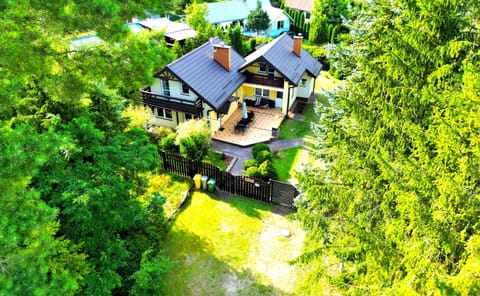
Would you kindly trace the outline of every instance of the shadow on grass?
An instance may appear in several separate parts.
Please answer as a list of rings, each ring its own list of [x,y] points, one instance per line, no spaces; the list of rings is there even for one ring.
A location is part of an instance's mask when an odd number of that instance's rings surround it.
[[[215,193],[208,193],[209,196],[214,199],[220,201],[227,203],[233,207],[240,212],[248,216],[254,218],[261,219],[264,217],[260,211],[266,211],[270,212],[273,208],[273,205],[269,203],[256,200],[238,195],[229,194],[227,193],[228,197],[221,197],[220,192],[216,191]]]
[[[250,270],[234,268],[223,259],[219,258],[214,254],[215,250],[208,240],[203,239],[194,233],[186,231],[175,226],[167,238],[168,250],[168,254],[175,260],[176,264],[170,271],[167,277],[167,295],[294,295],[280,290],[267,283],[262,282],[261,276],[254,274]]]

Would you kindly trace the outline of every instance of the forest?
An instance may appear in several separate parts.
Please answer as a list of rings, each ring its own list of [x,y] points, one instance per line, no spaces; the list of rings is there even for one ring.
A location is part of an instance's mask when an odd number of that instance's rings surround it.
[[[333,41],[337,45],[329,57],[330,65],[346,84],[330,94],[329,105],[316,105],[318,119],[313,126],[316,137],[316,157],[326,163],[325,167],[307,169],[301,173],[296,217],[309,234],[302,255],[293,262],[309,272],[301,285],[305,295],[339,294],[350,295],[480,295],[480,33],[480,7],[477,0],[408,0],[348,1],[316,0],[313,15],[321,20],[310,25],[311,41]],[[120,0],[90,1],[0,0],[0,166],[0,295],[163,295],[173,261],[164,252],[168,227],[162,207],[164,197],[154,194],[146,205],[138,198],[146,193],[145,174],[158,169],[157,147],[150,142],[148,132],[125,114],[139,102],[138,89],[150,82],[154,72],[173,60],[176,54],[165,46],[159,33],[133,34],[124,27],[125,20],[145,16],[145,10],[159,14],[179,10],[186,1]],[[94,32],[106,42],[95,49],[77,49],[70,46],[71,39],[87,32]],[[325,32],[328,24],[338,25],[339,38]]]

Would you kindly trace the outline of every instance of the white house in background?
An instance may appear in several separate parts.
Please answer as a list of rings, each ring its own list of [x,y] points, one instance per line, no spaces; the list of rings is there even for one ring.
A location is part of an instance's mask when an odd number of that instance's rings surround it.
[[[133,19],[132,23],[128,24],[134,32],[140,27],[149,30],[153,30],[164,31],[164,35],[167,45],[172,46],[175,41],[178,41],[182,45],[187,38],[193,38],[197,35],[197,31],[191,28],[185,23],[173,22],[166,18],[156,17],[146,19],[142,20]]]
[[[225,29],[229,25],[240,24],[244,30],[244,35],[250,36],[254,36],[257,34],[249,30],[246,25],[248,16],[252,10],[256,9],[257,5],[257,0],[231,0],[227,1],[207,3],[207,13],[206,20],[213,25],[219,25]],[[261,0],[260,2],[263,10],[265,10],[269,17],[270,21],[270,27],[259,35],[269,37],[276,37],[280,35],[284,32],[288,32],[290,29],[291,18],[281,9],[272,6],[269,0]]]

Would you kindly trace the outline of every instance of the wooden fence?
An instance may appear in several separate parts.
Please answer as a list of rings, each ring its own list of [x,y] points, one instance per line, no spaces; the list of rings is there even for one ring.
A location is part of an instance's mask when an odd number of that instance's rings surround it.
[[[294,198],[299,194],[294,186],[290,184],[274,180],[267,181],[241,176],[236,176],[221,170],[213,165],[199,161],[194,161],[175,154],[171,154],[161,151],[159,151],[162,161],[162,168],[167,171],[187,177],[192,178],[197,174],[201,174],[203,176],[207,176],[216,180],[216,187],[224,191],[262,201],[267,202],[272,202],[288,206],[293,206]]]

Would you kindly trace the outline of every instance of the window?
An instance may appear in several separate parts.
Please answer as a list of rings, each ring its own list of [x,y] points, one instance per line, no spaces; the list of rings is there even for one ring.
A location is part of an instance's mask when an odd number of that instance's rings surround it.
[[[254,91],[255,96],[260,96],[268,98],[269,97],[270,91],[267,89],[255,88]]]
[[[198,117],[193,115],[194,114],[185,113],[184,115],[185,121],[188,120],[195,119]]]
[[[274,68],[270,66],[266,63],[264,62],[260,62],[259,64],[259,68],[258,72],[261,73],[265,73],[272,74],[273,76],[274,72]]]
[[[189,88],[186,84],[182,83],[182,94],[188,95],[189,93]]]
[[[277,91],[276,94],[276,98],[279,99],[283,99],[283,92],[279,91]]]
[[[163,95],[168,96],[170,96],[170,92],[169,81],[166,79],[162,79],[162,85]]]
[[[307,85],[307,79],[301,79],[301,85],[302,87],[306,87]]]
[[[171,120],[172,118],[172,111],[168,109],[162,108],[156,108],[156,113],[154,113],[156,117],[164,119],[167,119]]]
[[[277,24],[277,29],[283,29],[284,27],[284,21],[278,21]]]

